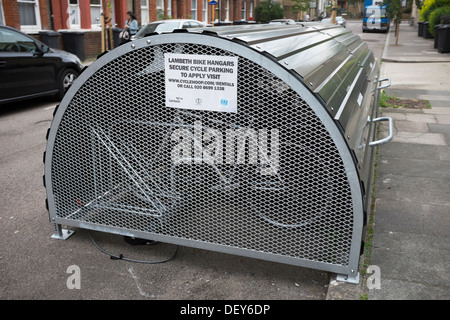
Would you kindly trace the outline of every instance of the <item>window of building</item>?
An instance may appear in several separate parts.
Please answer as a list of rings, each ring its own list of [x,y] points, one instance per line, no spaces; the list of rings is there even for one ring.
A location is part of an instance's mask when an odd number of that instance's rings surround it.
[[[135,12],[135,8],[134,1],[132,0],[126,0],[127,5],[126,7],[126,11],[130,11]]]
[[[167,17],[168,19],[172,19],[172,0],[167,0]]]
[[[103,11],[103,5],[107,6],[109,7],[107,11],[109,15],[107,19],[111,18],[111,25],[114,26],[115,24],[114,0],[110,0],[108,4],[108,0],[90,0],[91,25],[92,29],[96,30],[101,28],[101,15]],[[105,4],[102,3],[102,1],[105,1]],[[107,23],[107,21],[104,22]]]
[[[206,24],[208,23],[208,17],[209,1],[207,0],[203,0],[202,15],[203,22]]]
[[[91,21],[91,25],[100,25],[101,23],[101,19],[102,8],[102,4],[101,0],[90,0],[90,5]]]
[[[0,0],[0,25],[5,25],[4,15],[3,11],[3,7],[2,0]]]
[[[226,12],[225,21],[228,22],[229,20],[229,13],[230,3],[229,5],[230,0],[227,0],[226,3],[225,14]]]
[[[254,1],[250,2],[249,13],[249,20],[253,20],[253,11],[254,7],[253,9],[254,3],[252,2]]]
[[[39,6],[38,0],[18,0],[18,4],[19,14],[20,18],[21,30],[27,32],[32,32],[40,29],[41,27],[40,21]]]
[[[149,0],[141,0],[141,25],[145,25],[149,23],[150,22],[149,13]]]
[[[191,18],[195,20],[197,20],[197,1],[195,0],[191,0]]]
[[[159,20],[163,20],[165,19],[164,10],[164,0],[157,0],[156,4],[157,18]]]
[[[241,20],[244,21],[246,20],[246,1],[242,1],[241,12]]]

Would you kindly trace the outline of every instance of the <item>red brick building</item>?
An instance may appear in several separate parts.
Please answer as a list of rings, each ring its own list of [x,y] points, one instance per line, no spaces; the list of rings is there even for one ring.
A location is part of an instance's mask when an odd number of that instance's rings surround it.
[[[230,22],[244,20],[253,21],[255,5],[261,0],[217,0],[218,4],[213,6],[208,4],[210,0],[0,0],[0,25],[8,25],[39,38],[39,31],[46,30],[85,30],[85,58],[95,57],[100,52],[100,16],[102,12],[111,17],[113,26],[115,25],[120,28],[124,25],[127,11],[132,11],[136,14],[139,24],[143,25],[156,20],[179,18],[192,18],[210,25],[213,21]],[[60,48],[64,49],[61,40]]]

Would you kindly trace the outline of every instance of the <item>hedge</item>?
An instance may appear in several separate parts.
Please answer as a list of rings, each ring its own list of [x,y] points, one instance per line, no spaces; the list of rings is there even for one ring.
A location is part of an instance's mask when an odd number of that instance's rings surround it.
[[[450,6],[450,0],[425,0],[422,7],[419,12],[419,21],[429,21],[429,17],[431,13],[432,12],[437,8],[446,6]]]
[[[438,7],[431,12],[429,16],[429,30],[431,34],[435,35],[435,25],[437,25],[441,23],[441,18],[447,17],[447,21],[443,21],[443,23],[450,23],[450,5],[448,6]]]

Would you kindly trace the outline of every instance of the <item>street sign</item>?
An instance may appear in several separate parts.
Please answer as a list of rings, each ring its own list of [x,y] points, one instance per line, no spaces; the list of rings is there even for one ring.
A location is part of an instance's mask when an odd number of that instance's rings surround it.
[[[215,0],[210,0],[209,3],[209,5],[216,5],[219,3]]]

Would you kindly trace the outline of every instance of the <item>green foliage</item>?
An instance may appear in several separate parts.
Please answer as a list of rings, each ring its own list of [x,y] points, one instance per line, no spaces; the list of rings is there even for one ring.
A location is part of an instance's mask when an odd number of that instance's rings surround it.
[[[423,4],[421,9],[419,11],[419,21],[427,21],[424,17],[428,15],[428,11],[430,11],[430,8],[434,6],[436,0],[425,0]]]
[[[258,22],[263,23],[267,23],[271,20],[276,19],[280,19],[284,17],[284,14],[283,9],[280,3],[275,1],[264,0],[266,1],[261,1],[261,2],[255,9],[255,21]]]
[[[400,23],[402,15],[402,5],[401,0],[386,0],[382,3],[387,6],[387,10],[388,16],[394,21],[398,21],[396,22]]]
[[[388,107],[388,103],[389,97],[385,91],[383,90],[381,94],[379,102],[381,107]]]
[[[164,20],[165,18],[164,14],[164,10],[161,9],[157,9],[157,20]]]
[[[381,107],[395,107],[393,108],[397,107],[391,103],[399,100],[401,100],[400,99],[394,96],[389,96],[386,92],[385,90],[382,90],[379,102]]]
[[[418,10],[420,10],[421,9],[424,2],[424,0],[408,0],[411,2],[411,6],[413,1],[414,1]]]
[[[443,18],[448,17],[449,20],[450,16],[450,4],[449,6],[445,6],[439,7],[435,9],[430,13],[429,18],[429,30],[431,34],[435,35],[435,25],[440,24],[441,22],[441,18]],[[447,23],[444,20],[443,23]]]
[[[308,0],[291,0],[292,6],[291,5],[292,11],[295,15],[296,14],[302,11],[307,11],[310,7],[310,1]]]
[[[422,7],[419,12],[419,21],[429,21],[429,17],[430,15],[436,8],[446,6],[450,6],[450,0],[425,0]]]

